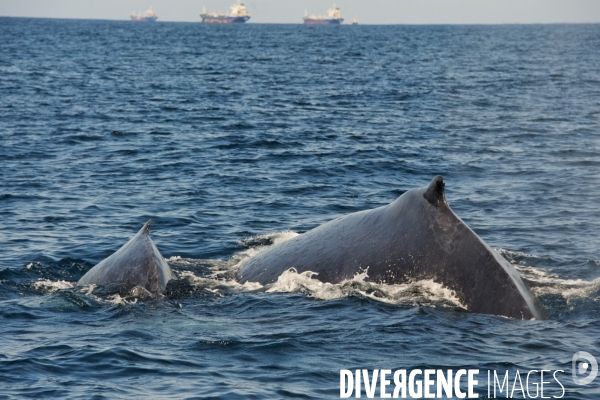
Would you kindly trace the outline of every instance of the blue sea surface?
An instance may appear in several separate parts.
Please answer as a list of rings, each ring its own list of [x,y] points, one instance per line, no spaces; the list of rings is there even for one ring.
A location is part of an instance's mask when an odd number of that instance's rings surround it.
[[[479,398],[487,397],[487,370],[510,371],[511,388],[515,371],[556,370],[566,392],[563,399],[600,399],[600,377],[587,386],[575,385],[571,377],[573,353],[586,350],[600,361],[600,25],[398,26],[209,25],[185,23],[137,24],[113,21],[0,18],[0,398],[218,398],[223,399],[340,398],[340,369],[479,369]],[[342,215],[387,204],[409,189],[426,186],[437,173],[445,177],[448,205],[486,242],[512,262],[548,312],[548,321],[523,321],[467,312],[447,289],[429,280],[394,286],[371,284],[361,276],[339,285],[327,285],[305,275],[289,273],[273,285],[237,284],[234,276],[239,263],[256,252]],[[97,287],[74,287],[81,275],[123,245],[150,218],[154,220],[151,235],[176,275],[163,298],[145,298]],[[561,396],[555,383],[544,396]]]

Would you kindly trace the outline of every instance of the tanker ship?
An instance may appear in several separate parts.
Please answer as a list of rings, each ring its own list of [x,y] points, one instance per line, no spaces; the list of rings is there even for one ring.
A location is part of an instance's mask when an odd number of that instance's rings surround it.
[[[309,15],[305,12],[303,19],[305,25],[340,25],[344,20],[341,13],[339,8],[334,5],[328,10],[326,16],[320,15]]]
[[[203,23],[221,23],[225,24],[232,23],[243,23],[247,22],[250,18],[250,16],[246,9],[245,5],[240,3],[240,0],[238,0],[238,3],[231,6],[230,8],[231,12],[229,14],[225,13],[208,13],[204,10],[202,14],[200,14]]]
[[[158,18],[156,14],[152,8],[150,8],[143,14],[139,13],[139,14],[134,11],[130,16],[131,20],[137,22],[155,22]]]

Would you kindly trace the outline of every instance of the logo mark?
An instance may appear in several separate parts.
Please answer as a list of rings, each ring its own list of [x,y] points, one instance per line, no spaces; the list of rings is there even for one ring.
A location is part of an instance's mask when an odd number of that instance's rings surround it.
[[[572,375],[574,383],[578,385],[586,385],[590,383],[595,379],[598,374],[598,364],[596,359],[589,353],[583,351],[579,351],[573,355],[572,362]],[[584,378],[579,378],[578,374],[582,375],[586,373],[591,365],[591,370],[588,376]],[[577,361],[579,360],[586,360],[584,361]]]

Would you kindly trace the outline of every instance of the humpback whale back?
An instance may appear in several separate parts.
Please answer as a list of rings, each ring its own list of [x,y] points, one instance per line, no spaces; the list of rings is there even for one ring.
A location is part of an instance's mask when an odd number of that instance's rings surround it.
[[[244,262],[238,272],[238,281],[243,282],[250,281],[265,284],[275,282],[281,274],[293,267],[300,273],[307,271],[317,272],[316,278],[324,282],[337,283],[353,278],[356,274],[366,270],[370,282],[397,284],[428,278],[453,290],[460,301],[469,311],[499,315],[520,319],[545,318],[543,310],[536,299],[530,292],[512,265],[493,250],[466,225],[448,206],[444,193],[445,184],[442,176],[436,176],[428,186],[406,192],[389,205],[340,217],[262,252]]]
[[[133,285],[143,287],[151,293],[164,293],[167,283],[173,276],[170,268],[149,235],[152,220],[149,220],[134,237],[133,237],[117,251],[99,263],[90,270],[78,281],[77,286],[82,286],[92,284],[100,285],[113,284]]]

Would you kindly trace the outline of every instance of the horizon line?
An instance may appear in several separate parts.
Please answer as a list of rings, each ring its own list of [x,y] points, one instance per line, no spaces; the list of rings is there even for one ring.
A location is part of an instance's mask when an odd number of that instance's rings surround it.
[[[360,23],[353,25],[351,23],[336,25],[335,26],[356,26],[360,25],[379,26],[393,26],[397,25],[426,26],[437,25],[441,26],[448,25],[482,25],[486,26],[503,25],[587,25],[600,24],[600,20],[596,22],[496,22],[492,23],[480,22],[476,22],[454,23],[450,22],[428,23],[408,23],[404,22],[392,23]],[[184,23],[208,25],[306,25],[301,22],[250,22],[234,24],[216,24],[204,23],[200,20],[194,21],[168,20],[156,20],[158,21],[142,23],[144,25],[151,25],[157,23]],[[129,19],[110,19],[88,18],[56,17],[15,16],[8,16],[0,15],[0,18],[31,19],[69,20],[82,21],[103,21],[126,22],[136,22]]]

